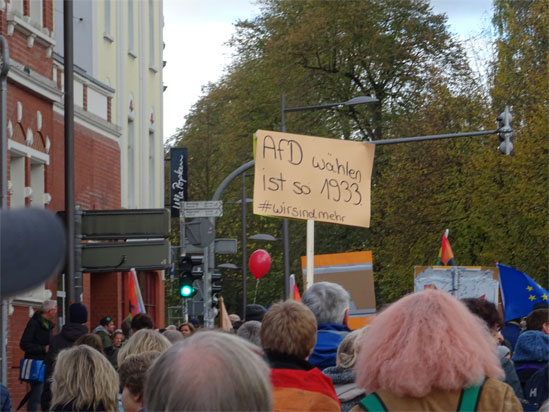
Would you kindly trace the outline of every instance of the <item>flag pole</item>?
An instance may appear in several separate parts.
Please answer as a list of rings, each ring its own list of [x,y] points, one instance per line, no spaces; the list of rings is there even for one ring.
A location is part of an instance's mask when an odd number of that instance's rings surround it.
[[[457,265],[454,264],[451,272],[452,274],[452,286],[451,295],[455,297],[458,289],[456,282],[459,281],[459,274],[457,270]],[[449,228],[447,228],[444,235],[448,242],[450,241],[448,239],[449,235]],[[454,261],[455,263],[455,259],[454,257]]]

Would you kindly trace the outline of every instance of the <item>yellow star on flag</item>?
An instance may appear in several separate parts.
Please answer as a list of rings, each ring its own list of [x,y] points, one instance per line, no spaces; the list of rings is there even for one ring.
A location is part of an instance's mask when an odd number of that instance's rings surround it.
[[[529,298],[532,302],[533,301],[536,299],[534,295],[530,295]]]
[[[528,286],[525,288],[529,291],[532,291],[533,289],[533,287],[532,286]]]
[[[547,294],[543,294],[542,297],[543,300],[548,300],[548,298]]]

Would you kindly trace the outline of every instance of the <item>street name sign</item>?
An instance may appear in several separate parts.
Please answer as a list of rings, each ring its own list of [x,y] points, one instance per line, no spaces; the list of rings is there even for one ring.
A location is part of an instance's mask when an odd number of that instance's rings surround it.
[[[87,243],[82,245],[81,265],[83,272],[93,273],[98,272],[121,272],[128,271],[132,268],[138,270],[161,270],[168,269],[170,265],[169,259],[170,247],[169,240],[165,240],[121,242],[111,242]]]
[[[211,217],[219,217],[223,215],[223,206],[222,201],[194,201],[190,202],[183,202],[181,203],[183,215],[186,218]]]
[[[150,238],[168,238],[170,231],[170,213],[168,209],[124,209],[122,210],[86,210],[82,212],[81,234],[83,239],[127,239]]]
[[[214,244],[214,253],[219,254],[237,254],[237,244],[238,244],[236,239],[215,239]],[[187,238],[186,240],[185,247],[185,253],[203,254],[203,247],[193,245],[189,243]]]

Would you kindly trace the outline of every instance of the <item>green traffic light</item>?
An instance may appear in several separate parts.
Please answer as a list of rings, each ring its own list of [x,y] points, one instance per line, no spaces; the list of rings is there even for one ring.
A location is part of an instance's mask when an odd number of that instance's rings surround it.
[[[182,297],[189,297],[192,295],[193,291],[193,290],[192,286],[188,285],[181,286],[180,293]]]

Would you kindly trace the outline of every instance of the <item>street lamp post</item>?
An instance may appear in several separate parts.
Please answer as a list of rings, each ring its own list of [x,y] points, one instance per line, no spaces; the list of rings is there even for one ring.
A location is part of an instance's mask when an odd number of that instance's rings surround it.
[[[247,198],[246,181],[247,174],[242,172],[242,178],[241,199],[234,203],[241,204],[241,234],[242,256],[242,318],[243,322],[245,319],[245,311],[247,303],[247,234],[246,236],[247,228],[247,204],[253,202],[253,199]]]
[[[246,202],[247,196],[246,175],[246,171],[242,175],[242,185],[241,192],[242,210],[241,208],[242,215],[241,219],[242,225],[242,289],[242,320],[245,321],[246,314],[247,298],[247,237],[246,233],[247,229],[247,217]]]
[[[247,303],[247,237],[246,233],[247,229],[247,204],[253,202],[253,199],[247,198],[246,181],[247,176],[245,172],[242,173],[242,178],[241,199],[235,202],[224,202],[227,203],[232,203],[241,205],[241,233],[242,255],[242,307],[243,305],[242,314],[242,320],[245,321],[245,310]],[[235,267],[226,266],[229,264],[222,264],[217,267],[234,269],[238,268],[234,264],[230,264]]]
[[[286,125],[285,114],[291,112],[319,110],[343,106],[350,106],[378,101],[378,99],[368,96],[360,96],[344,102],[329,103],[320,105],[286,108],[285,103],[285,94],[281,94],[281,132],[286,132]],[[284,218],[282,228],[284,263],[284,298],[288,300],[289,294],[290,261],[289,254],[289,226],[288,219]],[[310,286],[313,282],[314,270],[314,220],[307,220],[307,283],[306,288]]]

